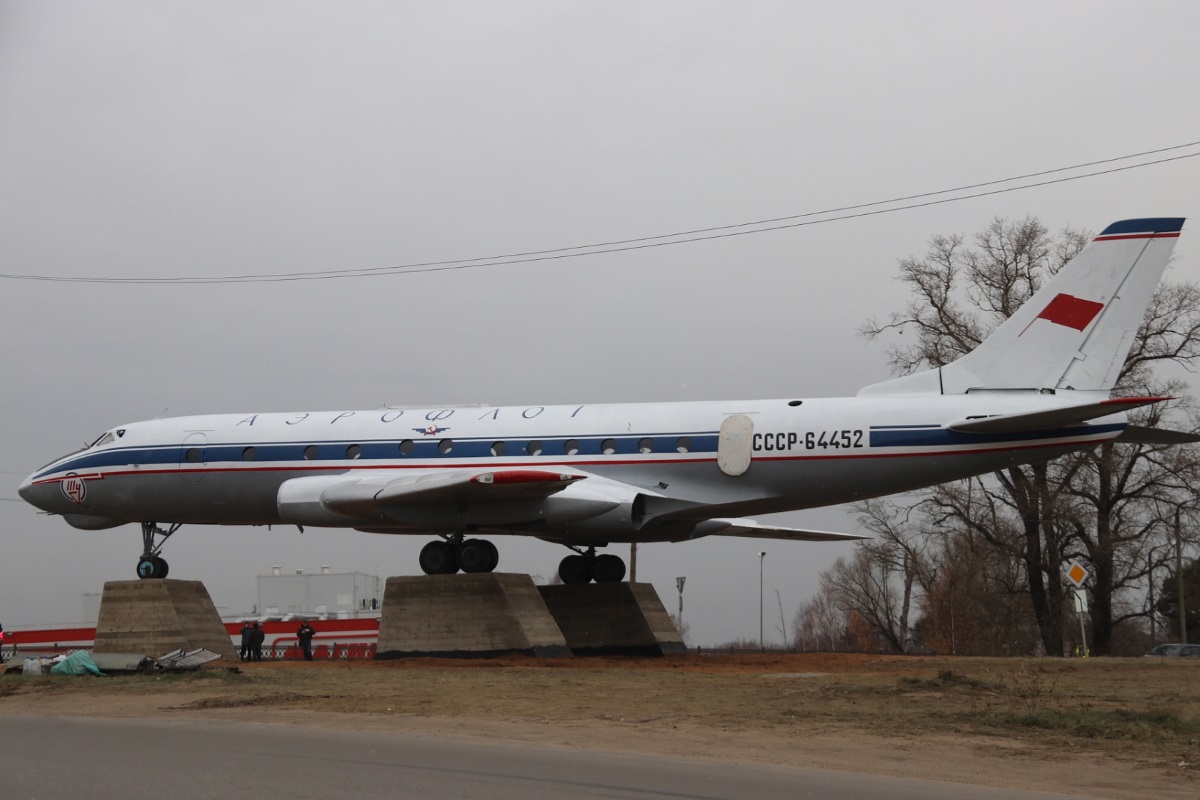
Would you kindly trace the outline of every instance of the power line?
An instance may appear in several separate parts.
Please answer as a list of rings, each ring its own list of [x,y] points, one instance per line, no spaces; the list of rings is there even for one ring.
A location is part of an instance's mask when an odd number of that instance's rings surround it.
[[[157,284],[186,284],[265,283],[402,275],[508,265],[582,257],[729,238],[879,215],[1080,180],[1198,157],[1200,152],[1168,157],[1074,175],[967,194],[957,193],[978,189],[1200,146],[1200,141],[1183,144],[952,188],[797,214],[651,236],[607,241],[590,244],[472,258],[421,262],[380,267],[204,277],[127,278],[109,277],[80,277],[0,273],[0,279],[76,283]],[[941,198],[915,202],[926,198]]]

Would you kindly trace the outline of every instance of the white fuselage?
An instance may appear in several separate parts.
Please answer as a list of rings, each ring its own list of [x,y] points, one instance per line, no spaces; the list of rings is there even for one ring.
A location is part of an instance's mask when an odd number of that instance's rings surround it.
[[[754,515],[840,503],[913,489],[1083,449],[1120,435],[1126,421],[1120,414],[1066,428],[1033,433],[980,435],[953,432],[945,426],[966,418],[1033,411],[1079,403],[1072,393],[991,392],[961,395],[557,406],[408,408],[350,411],[208,415],[138,422],[111,430],[111,440],[58,460],[30,476],[20,489],[23,498],[82,527],[153,521],[200,524],[315,524],[401,533],[481,528],[570,542],[630,541],[644,538],[627,514],[545,513],[534,531],[524,525],[519,502],[502,513],[467,510],[410,511],[408,516],[364,518],[338,513],[308,517],[292,510],[283,484],[298,478],[356,475],[366,477],[443,471],[536,468],[583,475],[577,499],[607,497],[622,505],[642,493],[660,502],[703,505],[708,517]],[[740,428],[727,426],[731,417],[744,420]],[[573,498],[574,485],[560,499]]]

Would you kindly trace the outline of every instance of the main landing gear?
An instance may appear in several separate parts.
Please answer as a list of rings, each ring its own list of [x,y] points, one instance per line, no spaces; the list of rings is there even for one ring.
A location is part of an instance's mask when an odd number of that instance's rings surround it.
[[[624,561],[618,556],[611,554],[597,554],[592,546],[585,553],[576,550],[576,554],[565,557],[560,563],[558,573],[564,584],[583,584],[594,580],[598,583],[618,583],[625,577],[626,569]]]
[[[180,528],[182,524],[172,524],[165,530],[151,522],[141,524],[143,544],[143,553],[138,561],[136,570],[139,578],[146,579],[162,579],[167,577],[169,570],[168,564],[159,554],[165,541]],[[155,542],[155,535],[162,537],[161,541]]]
[[[454,574],[460,570],[466,573],[484,573],[494,571],[498,563],[499,555],[496,546],[489,541],[478,539],[464,539],[462,535],[455,535],[443,541],[434,541],[427,544],[420,553],[419,562],[424,573],[429,575],[446,574]]]

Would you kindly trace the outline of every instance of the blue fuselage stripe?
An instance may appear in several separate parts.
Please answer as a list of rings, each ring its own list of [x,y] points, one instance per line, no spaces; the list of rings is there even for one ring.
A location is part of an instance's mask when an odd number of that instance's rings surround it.
[[[690,454],[710,458],[717,453],[719,436],[715,431],[686,433],[573,436],[498,439],[437,437],[367,441],[343,440],[318,442],[310,441],[212,443],[193,447],[179,444],[144,447],[107,448],[96,452],[83,452],[40,472],[33,481],[70,472],[81,472],[128,466],[198,466],[215,463],[269,464],[307,462],[316,465],[321,462],[395,463],[407,460],[520,458],[535,455],[551,458]],[[1123,423],[1104,425],[1085,425],[1047,431],[985,434],[963,433],[932,426],[872,426],[869,432],[870,448],[938,448],[1046,441],[1119,432],[1125,428]],[[492,447],[497,441],[504,442],[504,452],[493,454]],[[444,453],[441,449],[442,441],[452,441],[452,447]],[[678,450],[682,437],[688,438],[687,450]],[[411,442],[408,452],[400,451],[401,442]],[[540,449],[529,450],[530,442],[540,442]],[[186,452],[193,449],[198,451],[191,460]],[[246,457],[246,450],[253,448],[253,459]],[[347,452],[352,447],[359,451],[356,457]],[[646,451],[642,450],[647,438],[651,447]],[[578,450],[567,453],[567,443]],[[315,454],[305,452],[315,447]]]
[[[425,439],[369,441],[326,441],[222,443],[190,446],[180,444],[140,448],[119,448],[80,454],[41,472],[34,480],[65,472],[79,472],[135,464],[142,466],[188,465],[187,450],[198,450],[194,464],[240,462],[245,464],[313,461],[372,461],[423,460],[439,458],[470,459],[515,458],[533,455],[528,448],[532,442],[541,442],[535,454],[548,457],[579,456],[626,456],[642,454],[643,439],[650,439],[650,453],[687,453],[712,456],[717,450],[718,436],[715,432],[647,435],[612,435],[581,437],[550,437],[531,439],[454,439],[449,436]],[[504,443],[504,452],[493,454],[492,447],[498,440]],[[687,451],[679,451],[679,438],[690,439]],[[450,450],[442,453],[440,446],[443,440],[453,442]],[[399,448],[402,441],[411,441],[411,449],[405,453]],[[358,447],[358,457],[347,454],[350,447]],[[244,456],[248,448],[253,448],[253,460]],[[310,446],[317,449],[312,457],[305,456]],[[567,442],[572,443],[573,453],[567,453]]]

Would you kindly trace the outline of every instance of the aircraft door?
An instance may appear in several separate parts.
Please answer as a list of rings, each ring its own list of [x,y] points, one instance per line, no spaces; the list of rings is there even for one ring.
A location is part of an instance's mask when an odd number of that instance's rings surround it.
[[[203,480],[204,472],[207,462],[206,452],[207,438],[204,433],[190,433],[185,438],[182,444],[179,459],[180,474],[185,482],[194,483]]]
[[[722,472],[730,476],[740,476],[748,470],[752,460],[753,422],[747,415],[737,414],[725,419],[721,425],[719,434],[717,463]]]

